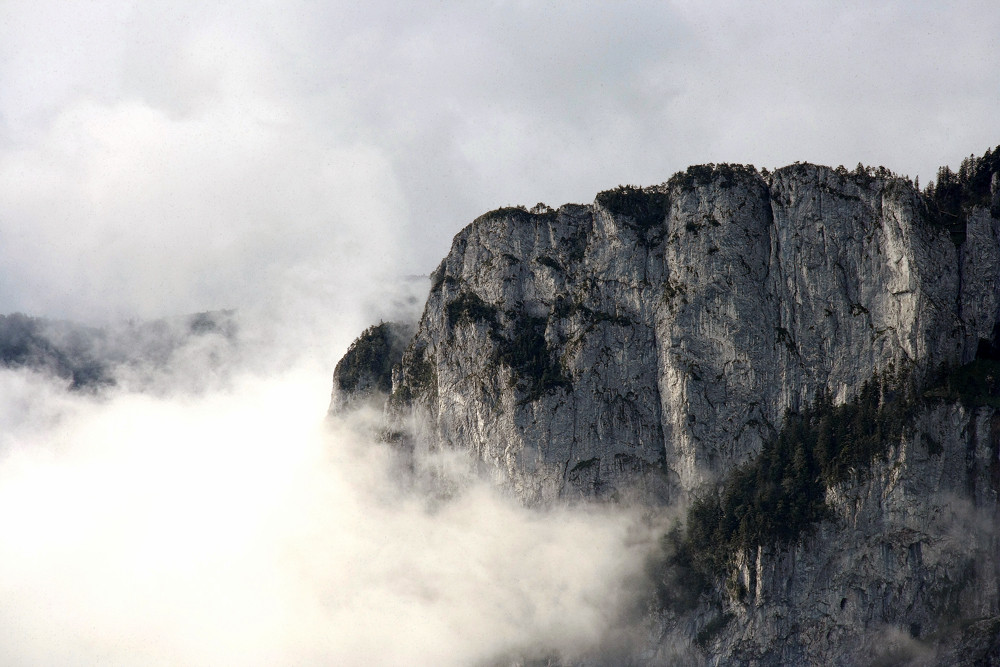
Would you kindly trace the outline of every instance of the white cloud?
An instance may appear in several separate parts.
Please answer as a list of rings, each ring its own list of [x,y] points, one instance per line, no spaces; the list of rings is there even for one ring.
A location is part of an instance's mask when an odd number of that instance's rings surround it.
[[[473,8],[459,3],[281,3],[163,3],[78,5],[14,2],[0,10],[0,75],[6,83],[0,102],[0,233],[4,241],[2,309],[43,309],[48,312],[195,310],[250,303],[289,273],[314,275],[327,289],[363,266],[410,273],[431,270],[461,226],[489,208],[514,203],[589,201],[597,191],[620,183],[658,183],[691,163],[734,161],[774,167],[800,160],[837,164],[873,163],[928,180],[938,165],[990,147],[997,140],[995,76],[1000,11],[989,1],[939,5],[841,3],[736,5],[708,2],[552,5],[503,1]]]
[[[105,399],[65,395],[40,378],[6,371],[0,374],[1,405],[24,396],[47,408],[45,414],[6,415],[0,463],[0,624],[10,631],[0,636],[0,656],[5,664],[446,664],[463,665],[520,651],[582,651],[602,640],[639,593],[644,560],[652,546],[651,534],[629,510],[592,508],[527,511],[467,476],[456,496],[442,502],[404,489],[393,475],[388,448],[361,439],[344,424],[322,425],[327,385],[325,374],[302,369],[274,379],[247,378],[230,390],[194,397],[118,394]]]
[[[328,275],[357,276],[380,273],[380,267],[392,266],[396,245],[391,237],[398,199],[390,166],[376,148],[361,146],[324,147],[312,145],[278,109],[214,107],[210,113],[174,119],[139,102],[123,102],[112,107],[86,102],[63,111],[43,144],[0,157],[0,187],[10,195],[1,204],[7,241],[0,252],[4,273],[22,278],[8,289],[20,308],[87,317],[92,309],[145,315],[192,310],[203,304],[213,307],[245,306],[272,295],[287,273],[301,266],[330,265]]]

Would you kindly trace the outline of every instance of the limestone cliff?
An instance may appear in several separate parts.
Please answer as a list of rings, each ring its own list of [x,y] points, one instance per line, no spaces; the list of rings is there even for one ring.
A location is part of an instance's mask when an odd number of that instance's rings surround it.
[[[733,166],[692,168],[656,188],[621,188],[600,194],[592,205],[501,209],[481,216],[456,236],[450,252],[432,276],[432,288],[416,333],[404,355],[392,389],[397,406],[408,405],[428,417],[430,442],[469,449],[526,502],[547,501],[564,495],[608,496],[632,487],[667,502],[683,498],[754,455],[779,426],[786,409],[796,409],[823,387],[841,402],[854,395],[862,383],[889,366],[924,373],[929,366],[969,361],[982,340],[990,340],[1000,312],[1000,223],[987,206],[975,205],[964,213],[964,240],[957,244],[949,227],[935,223],[926,198],[906,181],[885,172],[853,172],[797,163],[768,174]]]
[[[725,569],[690,604],[659,606],[645,659],[654,664],[678,660],[677,643],[692,642],[693,661],[771,664],[855,664],[873,659],[949,663],[1000,660],[1000,581],[996,524],[1000,481],[1000,387],[991,375],[986,399],[964,403],[956,393],[923,394],[936,378],[975,359],[1000,357],[1000,151],[964,166],[961,178],[946,171],[935,188],[922,191],[882,168],[852,171],[798,163],[770,173],[733,165],[692,167],[660,186],[602,191],[591,205],[500,209],[479,217],[457,235],[448,254],[434,273],[424,312],[405,351],[396,350],[387,415],[415,446],[465,448],[503,486],[529,504],[570,497],[637,498],[656,504],[681,504],[715,493],[740,466],[751,463],[779,435],[787,418],[823,395],[833,406],[853,402],[874,377],[905,378],[911,400],[906,428],[882,444],[883,449],[822,487],[824,514],[792,541],[743,545],[723,558]]]

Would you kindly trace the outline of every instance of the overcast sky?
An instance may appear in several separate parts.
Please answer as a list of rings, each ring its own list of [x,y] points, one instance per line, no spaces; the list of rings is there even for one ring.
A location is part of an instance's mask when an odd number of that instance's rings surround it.
[[[379,298],[374,286],[394,276],[432,271],[457,231],[479,214],[501,205],[592,201],[595,192],[621,183],[654,184],[692,163],[730,161],[772,168],[800,160],[832,165],[879,164],[927,182],[937,168],[1000,144],[1000,6],[995,2],[606,2],[241,2],[7,0],[0,5],[0,310],[85,319],[155,315],[313,299],[341,305]]]

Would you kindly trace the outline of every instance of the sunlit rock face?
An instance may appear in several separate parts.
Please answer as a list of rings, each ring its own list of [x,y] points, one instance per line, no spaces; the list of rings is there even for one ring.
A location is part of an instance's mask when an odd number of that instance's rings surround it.
[[[412,410],[429,419],[420,436],[426,443],[469,449],[499,481],[528,503],[575,496],[612,497],[634,494],[659,502],[680,501],[754,455],[780,425],[785,412],[809,402],[822,387],[838,400],[847,400],[873,375],[892,368],[923,372],[932,366],[971,360],[981,339],[989,339],[997,320],[1000,261],[997,220],[984,207],[971,210],[964,242],[957,246],[946,229],[931,223],[921,194],[903,179],[797,164],[766,174],[738,166],[694,167],[658,187],[602,192],[593,204],[497,210],[480,217],[456,236],[450,252],[434,273],[426,308],[392,385],[396,415]]]

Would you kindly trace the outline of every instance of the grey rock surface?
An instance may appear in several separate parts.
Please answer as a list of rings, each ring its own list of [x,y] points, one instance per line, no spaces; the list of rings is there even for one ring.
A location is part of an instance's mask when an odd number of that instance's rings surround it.
[[[971,360],[981,340],[991,338],[1000,312],[1000,222],[982,207],[970,212],[966,243],[956,247],[946,229],[928,223],[925,202],[909,183],[891,176],[863,176],[799,163],[765,176],[745,167],[702,168],[661,186],[631,193],[632,201],[651,210],[629,215],[628,206],[601,196],[591,205],[566,205],[556,209],[501,209],[478,218],[456,236],[449,254],[434,273],[432,291],[392,391],[431,421],[426,436],[439,445],[467,448],[505,485],[529,504],[578,495],[604,497],[636,491],[664,502],[681,501],[753,456],[780,425],[785,411],[803,406],[823,387],[840,402],[852,397],[864,381],[891,367],[925,373],[930,366]]]
[[[961,210],[960,227],[930,210],[927,196],[885,170],[856,172],[798,163],[769,173],[737,166],[695,167],[659,186],[605,191],[591,205],[500,209],[479,217],[456,236],[450,251],[434,273],[424,312],[392,375],[386,418],[414,450],[448,447],[464,450],[499,484],[529,505],[584,496],[680,506],[714,489],[734,468],[751,461],[781,428],[785,414],[809,405],[821,390],[839,404],[854,399],[865,382],[890,371],[907,375],[917,386],[943,366],[954,368],[980,355],[1000,359],[1000,183],[994,174],[986,202],[972,201]],[[650,640],[635,658],[635,664],[998,664],[1000,660],[1000,543],[997,530],[1000,483],[1000,407],[922,400],[905,435],[865,472],[826,490],[830,517],[794,545],[743,551],[715,594],[680,612],[658,607],[648,618]]]

